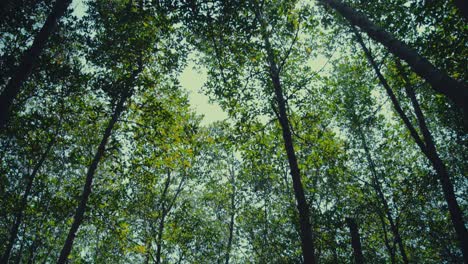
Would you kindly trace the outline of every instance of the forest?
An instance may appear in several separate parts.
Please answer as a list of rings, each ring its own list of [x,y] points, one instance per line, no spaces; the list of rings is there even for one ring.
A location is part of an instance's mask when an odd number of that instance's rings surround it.
[[[468,263],[468,2],[460,0],[0,0],[0,263],[158,263],[303,263],[307,264],[364,263]],[[195,92],[210,102],[197,104],[217,106],[205,112],[196,107]],[[202,81],[200,92],[187,87]],[[222,113],[226,118],[214,119],[208,115]],[[183,72],[189,72],[189,79],[182,81]]]

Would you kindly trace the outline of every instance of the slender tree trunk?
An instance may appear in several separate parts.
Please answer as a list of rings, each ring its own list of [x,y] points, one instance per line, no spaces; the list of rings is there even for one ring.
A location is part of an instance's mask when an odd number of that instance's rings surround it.
[[[351,242],[353,250],[354,259],[356,264],[362,264],[364,263],[364,259],[361,246],[360,236],[358,226],[353,218],[346,218],[346,222],[349,228],[351,237]]]
[[[12,107],[14,99],[16,98],[20,91],[22,85],[28,78],[36,62],[43,50],[50,36],[55,29],[59,20],[64,14],[71,2],[71,0],[56,0],[51,13],[49,15],[40,31],[34,40],[32,46],[24,53],[20,63],[13,75],[0,95],[0,128],[6,127],[10,114],[10,108]]]
[[[163,192],[161,199],[161,213],[162,213],[160,222],[158,227],[157,244],[156,260],[156,264],[160,264],[161,262],[162,248],[163,240],[162,238],[164,230],[165,224],[165,219],[172,209],[179,195],[183,188],[184,180],[185,182],[186,175],[185,171],[180,180],[174,195],[171,200],[169,204],[166,203],[166,197],[169,191],[169,188],[171,181],[170,171],[168,169],[168,175]]]
[[[466,116],[468,112],[468,84],[459,82],[448,75],[448,74],[437,68],[415,50],[389,33],[369,20],[366,16],[339,0],[318,0],[318,1],[335,10],[342,16],[348,20],[351,24],[357,26],[367,33],[371,38],[385,46],[389,51],[397,57],[405,61],[412,69],[416,73],[430,84],[434,90],[445,95],[455,103],[458,108],[462,109]]]
[[[369,163],[369,167],[373,176],[373,182],[372,186],[373,186],[381,202],[387,218],[389,222],[390,226],[390,230],[397,244],[401,254],[404,263],[408,264],[409,262],[399,230],[398,226],[396,225],[392,215],[386,198],[382,190],[379,178],[379,174],[377,172],[375,163],[372,157],[364,134],[359,127],[359,132],[368,163]]]
[[[76,234],[82,222],[86,210],[87,202],[91,193],[92,189],[92,185],[93,179],[99,163],[101,159],[104,154],[107,143],[112,133],[112,131],[119,117],[124,110],[124,105],[126,101],[131,95],[130,89],[128,89],[122,96],[118,102],[116,107],[110,120],[106,128],[100,143],[93,159],[88,169],[86,177],[86,181],[83,189],[80,201],[75,213],[72,225],[70,229],[66,240],[62,249],[57,263],[62,264],[66,263],[68,257],[71,251]]]
[[[156,260],[156,264],[160,264],[161,262],[162,246],[163,240],[162,242],[162,237],[164,229],[165,223],[166,212],[163,211],[159,225],[158,229],[157,244]],[[164,207],[163,210],[165,210]]]
[[[164,223],[166,215],[166,197],[169,190],[169,187],[171,183],[171,174],[169,168],[167,171],[167,176],[163,191],[160,198],[161,214],[161,218],[159,223],[157,236],[156,243],[157,249],[155,262],[158,264],[160,263],[162,248],[162,234],[164,230]]]
[[[290,168],[290,171],[293,183],[293,187],[299,213],[301,245],[304,261],[305,264],[312,264],[316,263],[314,253],[314,248],[312,228],[311,229],[309,206],[306,200],[303,186],[301,180],[301,176],[295,151],[286,108],[286,104],[281,84],[278,67],[276,63],[272,48],[266,30],[265,22],[262,17],[258,6],[255,11],[256,16],[260,23],[269,65],[270,75],[273,85],[278,108],[278,120],[282,129],[282,134]]]
[[[52,148],[55,142],[56,137],[55,135],[49,143],[46,149],[33,169],[31,173],[27,178],[26,187],[21,200],[17,213],[16,213],[14,222],[10,230],[9,240],[6,243],[6,247],[3,255],[0,263],[7,263],[11,253],[14,244],[17,237],[20,225],[21,225],[24,214],[24,210],[26,209],[27,205],[27,201],[31,192],[35,177],[44,163]]]
[[[386,216],[389,222],[391,231],[395,241],[398,246],[399,249],[403,260],[403,263],[408,264],[409,262],[403,242],[400,233],[399,229],[395,222],[393,217],[391,214],[389,206],[387,201],[383,193],[379,182],[376,178],[375,188],[378,195],[379,196],[384,208]]]
[[[146,250],[145,256],[145,260],[144,262],[145,264],[149,264],[150,263],[151,253],[150,254],[151,248],[151,241],[148,239],[145,244]]]
[[[231,168],[230,175],[231,173],[231,178],[232,192],[231,197],[230,214],[229,231],[229,235],[227,244],[225,260],[225,264],[229,264],[231,250],[234,232],[235,216],[235,209],[236,211],[235,202],[235,195],[236,191],[235,182],[235,176],[234,169]]]
[[[30,247],[28,259],[27,263],[29,264],[33,264],[34,262],[34,257],[37,246],[37,240],[33,241],[33,242]]]
[[[385,221],[385,217],[381,210],[379,206],[377,206],[378,213],[379,219],[381,223],[384,238],[384,242],[385,246],[386,247],[389,254],[390,258],[392,264],[396,263],[396,259],[394,247],[392,247],[388,238],[388,234]]]
[[[426,155],[433,165],[443,189],[444,196],[447,202],[451,216],[452,224],[454,225],[464,258],[465,263],[468,263],[468,235],[463,218],[463,214],[458,205],[455,194],[453,185],[451,181],[450,176],[446,167],[439,155],[431,133],[426,123],[425,118],[410,82],[404,71],[403,67],[399,61],[397,61],[397,66],[405,83],[405,89],[406,93],[410,99],[418,121],[418,125],[422,133],[426,148]]]
[[[465,263],[468,263],[468,235],[463,218],[463,214],[456,199],[454,188],[447,169],[444,163],[440,158],[437,151],[430,132],[426,124],[425,120],[414,93],[411,88],[406,87],[406,91],[409,92],[409,96],[412,102],[418,121],[419,127],[423,135],[423,140],[419,135],[409,119],[404,112],[391,88],[381,72],[371,53],[367,48],[358,32],[355,33],[358,41],[366,55],[368,60],[375,72],[381,84],[385,89],[396,111],[405,124],[411,135],[425,156],[428,158],[437,174],[437,176],[441,184],[445,200],[446,200],[451,218],[452,223],[456,232]]]

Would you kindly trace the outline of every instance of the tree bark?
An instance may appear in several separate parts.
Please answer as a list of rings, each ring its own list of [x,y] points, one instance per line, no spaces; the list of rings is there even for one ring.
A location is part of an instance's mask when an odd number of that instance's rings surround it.
[[[451,216],[452,224],[454,225],[464,258],[465,263],[468,263],[468,235],[463,218],[463,214],[456,199],[453,185],[446,167],[439,155],[431,133],[426,123],[425,118],[410,82],[404,71],[403,66],[397,60],[397,67],[405,83],[405,89],[406,93],[410,99],[418,121],[418,125],[422,133],[426,148],[427,158],[431,161],[441,183],[444,195],[448,205]]]
[[[372,55],[365,45],[359,33],[355,31],[356,37],[364,52],[368,60],[375,72],[381,84],[384,88],[389,96],[396,111],[405,124],[411,135],[423,153],[431,163],[441,184],[445,200],[446,200],[451,218],[452,223],[456,232],[465,263],[468,263],[468,235],[463,218],[463,214],[456,199],[454,188],[447,169],[444,163],[440,158],[430,132],[426,124],[424,116],[420,108],[412,88],[408,88],[409,84],[406,77],[406,89],[411,100],[415,111],[420,129],[423,135],[423,140],[420,136],[404,112],[390,86],[380,71],[380,70]]]
[[[442,70],[438,69],[425,58],[412,48],[369,20],[366,16],[344,3],[338,0],[318,0],[318,1],[335,10],[342,16],[348,20],[351,24],[357,26],[367,33],[369,37],[382,44],[393,54],[397,57],[405,61],[410,66],[413,71],[429,83],[434,90],[445,95],[457,105],[463,112],[466,116],[468,112],[468,84],[455,80]]]
[[[6,243],[6,247],[3,255],[0,263],[8,263],[12,249],[17,237],[20,225],[21,225],[24,214],[24,210],[26,209],[28,199],[32,190],[33,183],[36,176],[40,169],[44,163],[54,144],[55,143],[56,135],[52,139],[48,144],[46,149],[33,169],[31,173],[27,178],[26,187],[24,192],[17,212],[15,216],[15,219],[10,231],[9,239]]]
[[[50,36],[54,31],[60,19],[64,14],[71,2],[71,0],[56,0],[51,13],[49,15],[40,31],[34,40],[32,46],[24,53],[20,63],[13,75],[0,95],[0,129],[6,127],[10,114],[10,109],[12,106],[15,99],[19,93],[22,85],[28,78],[36,62],[43,50]]]
[[[352,218],[346,218],[346,222],[349,228],[351,237],[351,242],[353,250],[354,259],[356,264],[362,264],[364,263],[364,259],[361,246],[360,236],[358,227],[354,219]]]
[[[106,128],[100,143],[93,159],[88,169],[86,177],[86,181],[83,189],[80,201],[75,213],[72,225],[60,254],[57,264],[62,264],[66,263],[68,257],[71,251],[76,234],[82,222],[86,210],[87,202],[91,193],[92,189],[92,185],[93,179],[99,163],[105,151],[107,143],[112,133],[113,128],[122,112],[124,111],[124,105],[126,101],[131,95],[130,89],[128,89],[121,97]]]
[[[273,84],[275,95],[278,107],[278,120],[282,129],[282,135],[290,169],[297,206],[299,214],[301,244],[302,252],[305,264],[315,264],[314,248],[312,228],[311,229],[309,206],[306,200],[303,186],[301,180],[301,176],[295,151],[287,113],[285,100],[280,80],[279,71],[269,39],[269,37],[266,31],[266,26],[258,7],[256,7],[255,14],[261,25],[262,36],[267,54],[267,58],[269,65],[270,76]]]
[[[162,245],[162,237],[164,229],[165,224],[165,220],[166,214],[164,211],[160,221],[158,229],[157,242],[156,262],[156,264],[160,264],[161,263]]]

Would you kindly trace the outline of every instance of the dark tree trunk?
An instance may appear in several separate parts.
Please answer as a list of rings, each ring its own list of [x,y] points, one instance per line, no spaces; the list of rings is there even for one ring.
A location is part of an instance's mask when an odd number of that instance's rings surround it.
[[[21,262],[23,253],[24,245],[25,241],[26,240],[22,239],[20,245],[20,247],[18,255],[17,255],[14,263],[17,264],[19,264]]]
[[[318,0],[318,1],[335,10],[342,16],[348,20],[351,24],[357,26],[367,33],[371,38],[385,46],[389,51],[397,57],[405,61],[412,69],[416,73],[430,84],[434,90],[445,95],[455,103],[458,108],[462,109],[465,115],[468,114],[468,85],[452,78],[446,73],[438,69],[424,57],[420,55],[417,51],[411,48],[406,44],[399,40],[389,33],[369,20],[366,16],[344,3],[338,0]]]
[[[422,133],[426,148],[426,155],[433,165],[443,189],[444,196],[447,202],[451,216],[452,224],[454,225],[464,258],[465,263],[468,263],[468,235],[463,218],[463,214],[458,205],[455,194],[453,185],[450,178],[448,171],[444,163],[439,156],[431,133],[426,123],[425,118],[410,82],[405,73],[402,65],[397,60],[397,66],[405,83],[405,89],[406,93],[410,99],[418,121],[418,125]]]
[[[6,243],[6,247],[3,255],[0,263],[8,263],[8,259],[10,258],[10,254],[18,234],[19,228],[22,222],[24,211],[27,206],[27,201],[31,192],[35,177],[44,163],[54,144],[56,136],[49,142],[49,143],[46,149],[33,169],[31,173],[27,178],[25,191],[24,192],[17,212],[15,216],[15,219],[10,231],[9,239]]]
[[[13,9],[15,5],[15,1],[13,0],[2,0],[0,3],[0,25],[3,24],[4,19],[8,12]]]
[[[156,259],[154,263],[159,264],[161,260],[162,244],[162,234],[164,230],[164,225],[166,214],[166,200],[167,192],[169,191],[169,187],[171,183],[171,175],[169,170],[168,169],[167,176],[167,177],[163,191],[163,192],[160,198],[161,208],[161,217],[158,228],[157,240],[156,241],[157,245]]]
[[[364,263],[364,259],[361,246],[360,236],[358,226],[353,218],[346,218],[346,222],[349,228],[351,237],[351,242],[353,250],[354,259],[356,264],[362,264]]]
[[[185,182],[186,175],[185,171],[180,180],[174,195],[169,203],[166,203],[166,197],[169,191],[169,187],[171,183],[170,171],[168,169],[168,175],[163,192],[161,199],[161,219],[158,227],[157,242],[156,240],[157,246],[156,258],[155,263],[160,264],[161,260],[163,240],[162,236],[164,231],[165,224],[165,220],[167,216],[171,211],[179,195],[183,188],[184,180]]]
[[[382,228],[383,235],[384,237],[384,241],[385,247],[386,247],[390,257],[391,263],[394,264],[396,263],[396,259],[394,247],[391,245],[389,240],[388,235],[387,229],[385,221],[385,217],[381,210],[379,206],[377,206],[377,209],[379,218]]]
[[[395,222],[390,210],[387,200],[382,190],[381,186],[378,172],[377,172],[375,163],[372,157],[365,137],[363,132],[359,128],[359,132],[368,163],[369,163],[369,167],[373,176],[373,183],[372,185],[383,207],[384,212],[389,222],[390,226],[390,230],[399,249],[404,263],[407,264],[409,263],[402,239],[400,233],[399,229]]]
[[[112,116],[106,128],[100,143],[93,159],[88,169],[86,177],[86,181],[83,189],[80,201],[75,213],[72,225],[67,236],[66,240],[62,249],[57,263],[62,264],[66,263],[68,257],[71,251],[76,234],[82,222],[86,210],[87,202],[91,193],[92,189],[92,185],[93,179],[99,163],[105,151],[107,143],[112,133],[113,128],[122,112],[124,111],[124,105],[131,93],[129,88],[122,96],[118,102],[116,106]]]
[[[269,36],[267,35],[265,22],[262,17],[258,7],[254,10],[257,18],[261,24],[262,32],[269,65],[270,76],[273,84],[276,99],[278,107],[278,120],[281,126],[285,149],[286,151],[292,179],[293,183],[293,187],[299,213],[301,245],[304,261],[305,264],[312,264],[316,263],[315,258],[312,228],[311,229],[309,207],[305,197],[303,186],[301,180],[301,176],[295,151],[286,108],[286,104],[280,80],[279,71],[269,39]]]
[[[33,42],[32,46],[24,53],[20,63],[13,75],[0,95],[0,128],[6,127],[10,114],[10,109],[12,106],[15,99],[19,93],[22,85],[28,78],[38,58],[42,52],[50,36],[55,29],[59,20],[64,14],[71,2],[71,0],[57,0],[54,5],[52,11],[47,18],[43,26]]]
[[[157,242],[156,262],[156,264],[160,264],[161,263],[162,245],[163,241],[162,240],[163,230],[164,232],[165,220],[166,214],[164,211],[163,214],[161,217],[161,218],[158,229]]]
[[[468,21],[468,2],[465,0],[454,0],[454,3],[459,10],[461,14],[466,21]]]
[[[35,252],[37,248],[38,244],[38,239],[35,239],[31,245],[30,246],[29,250],[29,254],[27,263],[29,264],[33,264],[34,262],[34,258]]]
[[[423,135],[423,140],[420,136],[401,107],[398,100],[390,86],[380,71],[380,70],[372,55],[365,45],[361,37],[358,32],[355,31],[357,39],[365,53],[368,60],[375,72],[381,84],[385,89],[396,111],[405,124],[411,135],[425,156],[428,158],[437,174],[437,176],[441,184],[444,196],[448,206],[452,223],[456,232],[465,263],[468,263],[468,235],[463,218],[463,214],[456,199],[454,188],[447,169],[444,163],[440,158],[430,132],[426,124],[424,116],[420,108],[414,93],[410,87],[406,77],[406,89],[414,108],[420,129]]]

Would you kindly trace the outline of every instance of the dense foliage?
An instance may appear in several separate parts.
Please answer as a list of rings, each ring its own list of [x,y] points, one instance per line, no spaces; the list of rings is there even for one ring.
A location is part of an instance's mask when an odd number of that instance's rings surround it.
[[[116,0],[4,0],[0,5],[0,263],[376,263],[468,263],[468,236],[465,223],[468,212],[468,83],[468,44],[467,9],[463,1],[259,0],[186,0],[182,1]],[[210,122],[192,108],[187,90],[179,82],[183,70],[194,65],[207,71],[204,93],[228,114],[227,120]]]

